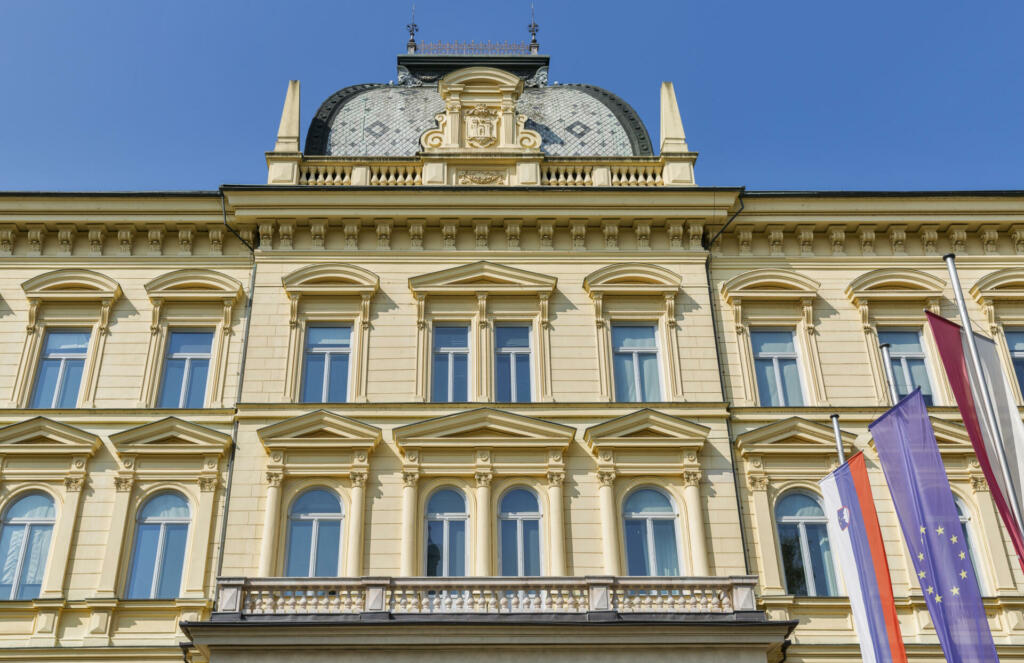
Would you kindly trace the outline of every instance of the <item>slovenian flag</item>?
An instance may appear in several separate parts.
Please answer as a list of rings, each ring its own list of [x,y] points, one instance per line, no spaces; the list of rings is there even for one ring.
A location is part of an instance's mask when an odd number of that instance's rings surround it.
[[[898,622],[887,560],[868,479],[863,453],[857,453],[841,466],[819,482],[823,493],[829,538],[848,593],[862,657],[865,663],[906,663],[907,658]]]

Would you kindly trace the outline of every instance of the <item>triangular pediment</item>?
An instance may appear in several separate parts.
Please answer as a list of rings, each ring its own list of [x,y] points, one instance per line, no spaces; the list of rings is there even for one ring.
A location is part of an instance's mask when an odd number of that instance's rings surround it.
[[[584,434],[584,439],[592,450],[600,448],[643,448],[660,447],[701,449],[710,432],[710,428],[654,410],[646,408],[588,428]]]
[[[539,419],[490,408],[481,408],[475,410],[454,414],[396,428],[394,432],[396,443],[402,448],[462,448],[479,446],[496,447],[535,448],[545,447],[564,448],[570,443],[575,432],[574,428]]]
[[[409,280],[410,289],[416,294],[471,294],[479,292],[494,294],[527,294],[550,293],[555,289],[558,280],[554,277],[486,261],[480,261],[473,263],[414,277]]]
[[[742,456],[753,454],[785,454],[789,455],[812,454],[836,454],[836,447],[834,433],[831,426],[815,422],[799,417],[792,417],[740,434],[736,439],[736,446]],[[841,430],[844,448],[852,451],[852,444],[856,438],[854,434]]]
[[[381,440],[381,432],[379,428],[324,410],[319,410],[285,420],[258,430],[258,434],[266,449],[364,448],[371,449]]]
[[[231,441],[230,435],[175,417],[169,417],[113,434],[109,437],[121,454],[145,454],[178,455],[186,454],[218,455],[222,454]]]
[[[11,454],[24,455],[82,455],[91,456],[101,444],[99,437],[84,430],[43,417],[34,418],[0,428],[0,456]]]

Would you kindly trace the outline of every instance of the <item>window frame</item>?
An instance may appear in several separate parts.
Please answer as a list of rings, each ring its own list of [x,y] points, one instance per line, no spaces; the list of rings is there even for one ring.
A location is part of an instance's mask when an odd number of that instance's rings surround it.
[[[807,405],[808,397],[803,368],[803,359],[801,355],[797,330],[791,327],[771,326],[757,326],[749,327],[749,342],[755,377],[753,385],[758,407],[803,407]],[[761,394],[757,385],[756,372],[757,359],[771,358],[776,385],[779,394],[783,402],[779,405],[765,405],[761,403]],[[793,353],[770,353],[766,355],[759,355],[754,348],[754,335],[763,332],[776,332],[785,331],[790,333],[793,346]],[[786,393],[778,360],[780,358],[793,358],[796,362],[800,393],[802,403],[798,405],[791,405],[786,402]]]
[[[832,580],[835,585],[836,590],[835,594],[817,594],[811,559],[810,545],[805,525],[809,523],[827,525],[827,519],[821,497],[807,489],[797,487],[782,491],[775,500],[772,509],[772,517],[775,534],[777,553],[781,568],[783,588],[787,595],[798,596],[789,589],[785,565],[785,559],[782,553],[782,541],[779,532],[779,524],[797,524],[798,529],[804,577],[808,590],[807,595],[799,595],[805,598],[833,598],[840,595],[839,577],[835,572],[835,559],[833,554],[832,563]],[[778,514],[778,508],[782,501],[793,495],[802,495],[811,499],[818,505],[822,513],[820,520],[814,518],[785,516],[780,518]],[[833,547],[829,539],[829,554],[832,555]]]
[[[610,346],[612,389],[612,402],[619,403],[648,403],[665,402],[665,383],[664,368],[662,358],[662,341],[659,337],[659,320],[645,320],[641,318],[617,317],[610,320],[609,329]],[[614,357],[621,352],[616,347],[614,341],[614,332],[616,328],[626,328],[624,327],[649,328],[653,331],[653,337],[655,346],[653,350],[633,351],[628,353],[632,355],[634,388],[639,396],[642,392],[642,383],[638,359],[641,354],[654,354],[658,380],[659,400],[649,400],[641,398],[635,401],[619,401],[615,389],[616,378]]]
[[[176,600],[182,597],[187,579],[190,562],[189,556],[195,528],[193,522],[197,516],[196,507],[187,493],[174,487],[163,487],[149,492],[139,498],[136,505],[130,541],[130,553],[124,579],[123,600],[130,601]],[[182,499],[188,508],[189,514],[187,518],[169,518],[159,520],[160,532],[157,546],[156,557],[153,561],[153,576],[147,597],[128,597],[138,552],[141,525],[145,524],[142,519],[142,511],[153,500],[165,494],[172,494]],[[187,526],[182,566],[176,596],[166,598],[157,598],[155,594],[165,571],[163,562],[166,551],[166,524],[183,524]]]
[[[28,551],[30,534],[33,526],[41,526],[50,525],[50,538],[41,572],[40,593],[43,589],[57,537],[57,526],[59,515],[58,504],[52,495],[45,491],[37,489],[29,489],[18,492],[9,498],[0,517],[0,537],[3,531],[12,525],[23,526],[25,534],[22,539],[14,572],[10,595],[5,598],[0,596],[0,604],[4,601],[38,600],[39,596],[24,598],[18,598],[18,594],[22,581],[25,559]],[[12,507],[22,500],[33,495],[41,495],[49,500],[54,512],[52,519],[20,519],[12,524],[8,515]]]
[[[428,398],[429,402],[436,403],[450,403],[463,402],[453,400],[455,388],[454,376],[455,366],[454,355],[466,355],[466,402],[472,402],[475,383],[475,367],[473,341],[474,323],[461,318],[443,319],[433,321],[430,331],[430,347],[429,376],[428,380],[430,387]],[[439,353],[447,355],[448,374],[447,385],[447,400],[436,400],[434,393],[434,361]],[[452,346],[452,349],[437,349],[437,331],[438,327],[447,328],[464,328],[466,332],[466,344],[464,348]]]
[[[974,569],[981,594],[985,597],[988,584],[986,569],[982,564],[981,556],[982,552],[978,545],[977,529],[974,525],[974,513],[967,500],[963,499],[954,490],[953,497],[957,511],[958,519],[966,537],[966,547]]]
[[[648,571],[657,570],[657,562],[653,524],[652,520],[670,520],[674,521],[673,531],[675,539],[675,547],[676,565],[680,576],[686,575],[687,569],[684,563],[682,530],[680,509],[676,499],[666,490],[659,486],[648,484],[641,484],[630,487],[623,495],[619,512],[619,519],[622,529],[623,558],[625,569],[628,573],[629,555],[629,550],[626,534],[626,520],[643,520],[644,524],[647,546],[647,563]],[[626,512],[626,505],[630,498],[639,492],[646,490],[650,490],[659,494],[667,500],[672,509],[672,513],[665,515],[642,514],[638,512]],[[649,573],[646,577],[670,577]]]
[[[76,406],[81,400],[83,383],[86,378],[85,370],[89,362],[89,352],[92,345],[94,330],[90,327],[59,326],[55,325],[47,327],[41,337],[40,347],[36,364],[32,386],[29,392],[29,400],[28,404],[31,408],[32,401],[35,400],[36,391],[39,387],[40,369],[44,360],[52,358],[60,359],[60,367],[58,373],[58,379],[48,407],[30,409],[58,409],[59,398],[66,376],[67,359],[82,359],[82,376],[79,382],[75,399]],[[66,357],[62,356],[52,357],[44,353],[47,339],[53,332],[74,332],[79,330],[86,330],[89,335],[85,350],[78,354]]]
[[[1024,403],[1022,396],[1024,393],[1024,350],[1014,351],[1011,346],[1009,334],[1020,334],[1024,339],[1024,325],[1013,324],[1009,326],[1002,328],[1002,334],[1010,369],[1011,385],[1017,388],[1018,404]],[[1018,361],[1022,367],[1021,375],[1018,377],[1017,366]]]
[[[491,388],[493,396],[492,401],[496,403],[513,403],[536,402],[537,387],[536,370],[534,321],[511,318],[504,318],[492,324],[493,336],[491,357],[493,378]],[[499,328],[526,328],[528,336],[528,345],[525,351],[517,349],[510,351],[503,351],[498,345],[498,332]],[[517,400],[517,395],[515,356],[523,354],[527,355],[529,366],[528,370],[530,381],[530,393],[527,401]],[[497,396],[498,391],[497,376],[497,366],[499,356],[508,357],[510,365],[510,392],[512,399],[508,401],[498,401]]]
[[[920,352],[915,354],[899,355],[894,354],[890,345],[890,359],[900,359],[900,366],[905,380],[907,380],[908,390],[907,394],[898,394],[898,384],[893,386],[897,391],[898,395],[901,399],[912,392],[914,388],[913,382],[910,378],[909,364],[904,359],[921,359],[927,375],[931,392],[932,406],[939,405],[938,392],[938,386],[935,373],[932,368],[926,338],[924,326],[888,325],[881,325],[876,327],[877,338],[881,344],[881,336],[888,332],[912,332],[917,334]]]
[[[471,576],[470,561],[471,543],[470,520],[470,502],[465,491],[453,484],[443,484],[435,487],[427,493],[423,505],[423,543],[421,550],[423,556],[421,566],[424,576],[444,578],[453,577],[467,577]],[[453,576],[449,575],[450,548],[449,525],[453,521],[459,521],[464,523],[464,535],[463,566],[464,572],[462,576]],[[438,576],[429,576],[428,559],[429,533],[429,526],[430,522],[443,522],[442,537],[441,564],[442,573]],[[462,497],[465,511],[461,513],[433,513],[429,511],[430,502],[440,491],[449,490],[457,493]]]
[[[303,326],[303,346],[298,391],[299,401],[305,403],[327,403],[336,402],[327,400],[330,389],[330,359],[333,354],[344,355],[348,357],[347,366],[345,397],[344,403],[351,402],[355,365],[353,347],[355,330],[352,323],[348,323],[317,320]],[[309,331],[316,328],[349,328],[349,344],[347,348],[330,349],[322,352],[311,351],[309,344]],[[303,392],[305,379],[308,369],[308,359],[311,354],[321,354],[325,356],[324,363],[324,375],[321,389],[320,400],[307,400]]]
[[[296,520],[311,520],[313,524],[310,542],[310,552],[307,567],[307,576],[289,576],[315,578],[316,559],[319,523],[323,520],[338,521],[338,544],[337,569],[334,576],[341,576],[344,564],[346,513],[346,503],[342,496],[336,490],[324,485],[316,484],[302,487],[296,491],[289,503],[285,516],[287,522],[283,558],[284,563],[283,573],[287,572],[292,551],[292,523]],[[319,513],[305,514],[309,517],[296,518],[294,512],[295,505],[306,494],[319,490],[329,494],[338,500],[339,510],[337,514]]]
[[[159,380],[159,387],[157,391],[155,404],[159,406],[160,400],[164,394],[165,380],[167,374],[168,360],[184,358],[186,360],[185,369],[179,391],[178,406],[168,409],[188,409],[184,403],[187,396],[187,386],[189,382],[192,359],[204,359],[208,361],[206,383],[204,387],[203,401],[204,407],[208,400],[210,389],[210,383],[214,373],[214,353],[217,335],[217,329],[213,327],[172,326],[167,329]],[[175,332],[201,332],[210,334],[210,350],[203,356],[194,356],[179,357],[170,355],[170,341]]]
[[[525,541],[523,533],[523,522],[527,520],[536,520],[538,531],[538,564],[539,576],[544,575],[545,565],[545,556],[544,551],[545,545],[543,507],[540,497],[536,490],[522,484],[516,484],[508,487],[500,493],[497,502],[498,541],[497,552],[498,571],[500,576],[503,568],[503,529],[501,523],[505,521],[516,521],[516,541],[517,557],[516,562],[517,572],[516,576],[502,576],[505,577],[527,577],[524,572],[525,564]],[[520,490],[530,493],[537,502],[537,512],[506,512],[501,509],[502,502],[511,493]]]

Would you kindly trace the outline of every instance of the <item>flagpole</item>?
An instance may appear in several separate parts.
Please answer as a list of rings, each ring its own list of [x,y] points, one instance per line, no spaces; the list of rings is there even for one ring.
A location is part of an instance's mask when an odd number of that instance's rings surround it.
[[[831,420],[836,444],[839,463],[841,465],[846,462],[845,456],[839,423],[839,415],[835,413],[830,415]]]
[[[883,369],[892,406],[894,406],[900,401],[896,387],[895,377],[892,368],[890,350],[890,344],[884,343],[879,346],[883,357]]]
[[[977,371],[977,375],[986,415],[990,423],[990,431],[993,435],[1001,469],[1007,486],[1007,497],[1019,528],[1024,529],[1020,505],[1007,458],[1002,436],[997,421],[994,405],[988,385],[965,302],[955,263],[955,254],[949,253],[944,256],[954,293],[955,299],[971,355]]]

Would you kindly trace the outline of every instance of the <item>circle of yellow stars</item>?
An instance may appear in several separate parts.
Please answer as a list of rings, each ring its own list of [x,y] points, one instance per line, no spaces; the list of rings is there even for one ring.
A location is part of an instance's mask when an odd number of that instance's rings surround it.
[[[936,604],[940,604],[944,601],[942,594],[938,593],[933,585],[928,585],[927,571],[919,569],[917,575],[922,588],[928,598],[932,598]],[[936,536],[946,539],[945,528],[939,525],[934,531]],[[960,542],[960,537],[955,534],[948,536],[949,543],[954,546]],[[949,595],[956,596],[960,596],[960,589],[958,585],[954,585],[948,591]],[[956,554],[958,559],[962,562],[966,560],[966,550],[960,549]],[[959,576],[961,580],[966,580],[968,575],[965,564],[963,568],[959,571]],[[922,563],[925,558],[924,552],[917,553],[917,560]],[[927,528],[921,525],[920,530],[922,537],[927,534]]]

